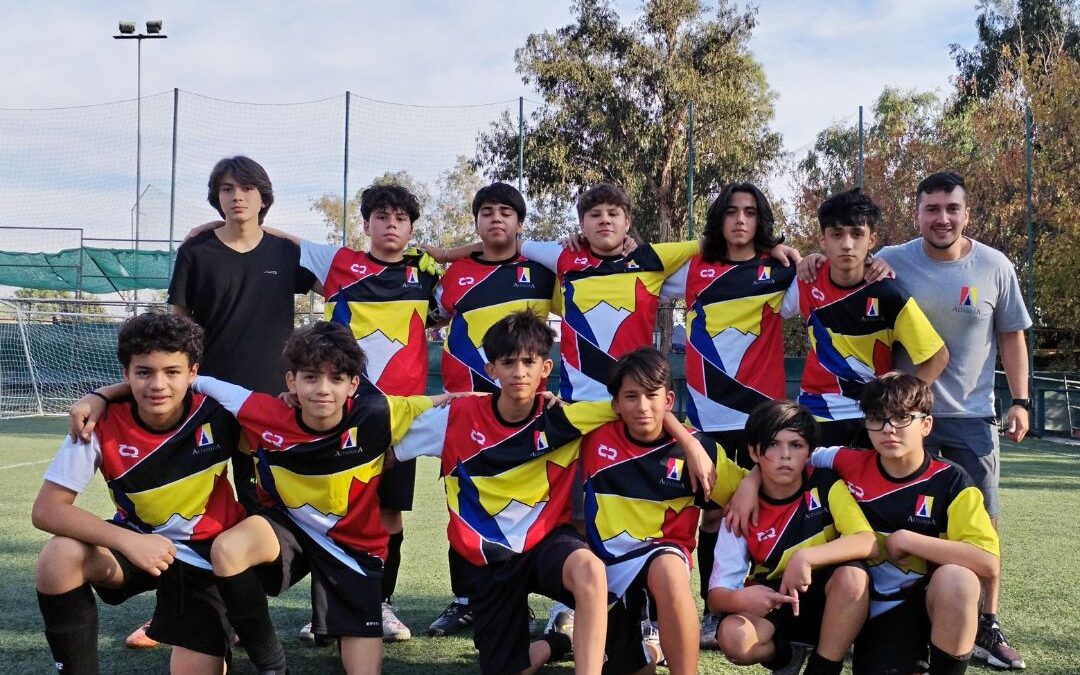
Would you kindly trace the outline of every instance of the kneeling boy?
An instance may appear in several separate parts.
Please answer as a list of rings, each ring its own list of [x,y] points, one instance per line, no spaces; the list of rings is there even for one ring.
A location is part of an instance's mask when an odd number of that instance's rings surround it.
[[[871,562],[872,593],[869,619],[855,642],[853,670],[856,675],[921,672],[928,661],[930,675],[960,675],[966,671],[978,627],[981,589],[980,579],[989,580],[999,575],[999,540],[983,504],[982,495],[965,472],[951,462],[935,458],[925,451],[923,441],[931,429],[933,396],[927,384],[912,376],[893,371],[866,385],[860,404],[875,453],[838,447],[815,452],[810,459],[814,467],[833,468],[847,484],[878,536],[881,554]]]
[[[204,331],[188,318],[173,315],[145,314],[126,321],[118,333],[117,354],[132,395],[126,400],[112,401],[86,442],[67,439],[44,475],[45,480],[33,506],[33,525],[56,536],[44,546],[37,564],[36,585],[47,638],[58,672],[79,674],[98,674],[97,611],[91,587],[105,603],[117,605],[140,593],[157,589],[157,602],[148,633],[152,638],[172,645],[171,668],[172,673],[222,673],[229,646],[224,611],[211,572],[210,551],[213,538],[245,517],[228,480],[228,462],[239,441],[239,429],[231,414],[211,398],[188,390],[197,373]],[[89,486],[96,472],[100,470],[118,510],[111,521],[103,521],[73,504],[77,496]]]
[[[245,439],[256,456],[260,496],[273,507],[246,519],[216,540],[210,556],[230,622],[259,672],[284,672],[285,655],[271,623],[263,583],[280,593],[311,571],[313,633],[339,637],[342,663],[348,673],[379,673],[382,657],[381,578],[389,536],[380,522],[378,492],[386,450],[403,436],[416,415],[432,406],[432,398],[386,396],[362,377],[366,357],[347,328],[335,323],[319,322],[296,332],[285,345],[286,385],[300,403],[296,411],[274,397],[208,378],[197,378],[194,387],[215,397],[239,419]]]
[[[696,673],[699,644],[697,614],[689,583],[689,573],[701,504],[708,500],[724,506],[745,474],[710,438],[696,433],[691,436],[697,443],[675,442],[663,421],[675,403],[670,364],[657,350],[645,347],[619,358],[607,388],[613,397],[611,406],[621,419],[609,423],[590,433],[582,443],[581,453],[585,488],[585,523],[589,546],[606,564],[609,596],[615,603],[609,616],[605,673],[620,674],[640,671],[658,660],[658,654],[646,654],[641,647],[641,617],[646,589],[657,605],[661,646],[673,675]],[[689,446],[702,450],[717,464],[700,493],[690,479],[691,455],[682,448]]]
[[[876,555],[877,545],[873,531],[843,481],[833,471],[806,466],[818,432],[818,424],[808,409],[788,401],[773,401],[759,405],[746,420],[747,448],[760,473],[759,519],[744,538],[720,528],[709,584],[708,603],[711,612],[725,616],[715,638],[729,660],[738,665],[762,663],[769,669],[797,672],[806,652],[792,647],[793,642],[817,646],[803,675],[840,675],[845,655],[865,621],[870,601],[868,572],[857,562]]]

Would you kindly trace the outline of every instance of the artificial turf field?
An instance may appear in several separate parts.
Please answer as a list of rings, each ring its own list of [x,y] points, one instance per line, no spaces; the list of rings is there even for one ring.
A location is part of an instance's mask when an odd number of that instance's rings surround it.
[[[1001,614],[1010,642],[1025,656],[1030,674],[1074,674],[1080,670],[1080,447],[1031,439],[1018,446],[1002,441],[1003,555],[1004,583]],[[44,470],[59,444],[65,420],[55,418],[0,421],[0,639],[0,673],[53,673],[50,655],[43,637],[33,584],[33,563],[47,535],[31,527],[29,513]],[[419,636],[448,601],[445,528],[447,517],[435,460],[422,458],[419,465],[415,510],[406,515],[403,561],[396,600],[400,618]],[[152,614],[152,595],[142,595],[116,608],[100,604],[100,654],[103,673],[167,673],[168,648],[134,652],[123,647],[124,636]],[[477,673],[471,638],[467,635],[440,639],[417,637],[408,642],[386,645],[384,673]],[[300,641],[296,632],[309,618],[306,581],[271,603],[273,617],[289,656],[292,674],[341,672],[334,647],[314,647]],[[763,673],[762,668],[736,668],[717,653],[703,653],[699,673]],[[104,517],[112,512],[102,481],[76,503]],[[535,597],[532,604],[538,616],[546,617],[549,601]],[[235,662],[237,672],[254,672],[240,651]],[[570,662],[547,667],[543,672],[571,673]],[[985,666],[973,665],[968,672],[992,672]]]

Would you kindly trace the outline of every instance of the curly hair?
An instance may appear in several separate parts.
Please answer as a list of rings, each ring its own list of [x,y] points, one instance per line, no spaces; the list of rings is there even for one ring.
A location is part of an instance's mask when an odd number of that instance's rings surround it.
[[[204,338],[204,330],[190,318],[179,315],[149,312],[129,319],[122,324],[118,332],[117,345],[117,357],[123,368],[127,369],[133,356],[149,354],[153,352],[175,353],[180,352],[187,354],[189,366],[199,362],[202,354]]]
[[[340,324],[323,321],[318,321],[311,325],[296,330],[286,342],[282,353],[289,371],[295,373],[301,370],[320,371],[326,370],[332,373],[340,373],[350,376],[358,376],[366,372],[367,358],[349,330]]]

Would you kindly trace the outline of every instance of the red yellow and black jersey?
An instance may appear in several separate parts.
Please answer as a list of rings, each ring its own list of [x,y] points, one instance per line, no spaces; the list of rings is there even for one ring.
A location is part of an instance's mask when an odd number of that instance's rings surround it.
[[[277,398],[203,376],[196,379],[195,388],[218,399],[240,422],[247,448],[255,455],[259,493],[267,505],[284,510],[318,545],[346,565],[363,575],[365,555],[385,559],[388,535],[380,521],[378,487],[384,467],[385,451],[405,434],[414,418],[432,405],[429,396],[398,397],[385,395],[363,377],[357,393],[346,402],[343,420],[331,431],[316,431],[303,424],[300,409],[292,409]]]
[[[201,394],[189,394],[185,397],[183,418],[168,431],[152,431],[139,420],[133,402],[111,403],[95,427],[90,443],[76,442],[67,438],[43,478],[80,494],[88,487],[95,473],[100,470],[117,510],[113,520],[140,532],[161,535],[174,542],[179,560],[203,569],[210,569],[210,546],[214,537],[239,522],[246,513],[237,501],[228,478],[228,461],[240,442],[240,430],[233,416],[216,401]]]
[[[560,350],[561,355],[560,394],[565,400],[602,400],[608,398],[607,382],[615,361],[624,354],[653,344],[659,298],[664,282],[701,249],[699,242],[686,242],[642,245],[626,256],[599,257],[588,251],[571,251],[554,242],[524,242],[522,249],[523,255],[544,265],[557,274],[561,296],[563,316]]]
[[[418,417],[407,435],[395,447],[395,454],[400,461],[423,455],[440,456],[449,515],[448,536],[453,549],[471,563],[478,566],[500,561],[527,551],[571,517],[571,493],[579,459],[580,439],[584,434],[615,417],[609,402],[586,402],[548,409],[539,396],[531,414],[519,423],[508,423],[498,414],[496,396],[456,398],[447,407],[434,409]]]
[[[493,324],[512,312],[529,310],[546,321],[552,309],[552,299],[556,289],[555,274],[542,265],[519,256],[504,261],[486,261],[475,255],[453,263],[442,278],[436,292],[438,310],[449,322],[442,357],[441,371],[445,390],[449,392],[496,392],[500,386],[485,373],[486,357],[481,346],[484,335]]]
[[[795,277],[795,265],[786,267],[767,254],[749,261],[737,262],[705,262],[699,254],[695,256],[664,284],[662,295],[684,297],[687,310],[686,378],[688,391],[687,418],[696,429],[707,431],[742,430],[750,412],[762,402],[786,398],[782,323],[784,298]]]
[[[854,419],[862,417],[858,402],[865,384],[893,369],[893,345],[898,342],[906,351],[914,364],[922,363],[938,352],[945,345],[914,299],[893,280],[888,278],[850,288],[834,285],[829,278],[829,263],[825,262],[814,283],[798,282],[798,298],[801,315],[807,326],[810,340],[810,351],[805,364],[798,402],[808,407],[819,421]]]
[[[782,578],[791,556],[800,549],[824,544],[844,536],[873,530],[843,481],[832,470],[806,467],[802,487],[788,499],[775,500],[760,492],[758,525],[750,524],[747,539],[721,528],[715,549],[714,565],[710,575],[709,588],[720,587],[736,590],[743,587],[748,575],[752,582],[764,584],[776,584]]]
[[[348,327],[367,356],[368,377],[383,392],[395,395],[422,395],[426,390],[428,365],[425,329],[428,317],[434,308],[434,293],[439,277],[419,268],[419,256],[407,255],[401,262],[383,262],[368,253],[345,248],[302,241],[300,264],[313,272],[323,285],[325,301],[325,319]]]
[[[993,555],[1000,555],[998,536],[984,507],[982,494],[965,472],[951,462],[933,457],[927,453],[921,466],[908,477],[894,478],[885,472],[875,451],[837,448],[818,449],[810,458],[814,466],[833,469],[845,482],[878,537],[880,550],[878,558],[871,561],[871,616],[875,616],[903,602],[906,591],[920,582],[928,571],[928,562],[911,555],[902,565],[888,558],[884,541],[893,532],[904,529],[928,536],[969,543]]]

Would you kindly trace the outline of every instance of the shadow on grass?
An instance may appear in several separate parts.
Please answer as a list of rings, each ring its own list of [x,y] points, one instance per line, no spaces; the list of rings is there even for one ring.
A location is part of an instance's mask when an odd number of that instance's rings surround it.
[[[0,435],[39,436],[45,436],[59,438],[66,432],[67,416],[53,416],[51,417],[36,417],[0,420]]]
[[[1001,487],[1010,489],[1068,491],[1080,490],[1080,457],[1066,456],[1059,454],[1050,454],[1034,450],[1007,449],[1002,454]]]

